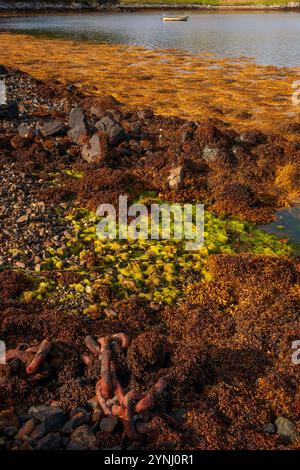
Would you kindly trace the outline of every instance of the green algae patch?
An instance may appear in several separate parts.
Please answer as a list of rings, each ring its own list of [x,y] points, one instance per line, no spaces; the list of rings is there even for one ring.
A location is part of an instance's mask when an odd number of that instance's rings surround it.
[[[184,240],[172,239],[168,240],[134,239],[122,240],[99,239],[96,232],[96,226],[100,219],[93,213],[83,208],[78,208],[66,217],[72,222],[73,230],[72,237],[65,241],[65,249],[49,250],[43,265],[43,270],[60,270],[66,272],[77,272],[81,280],[64,285],[64,295],[60,302],[83,296],[85,300],[85,313],[89,314],[89,305],[100,305],[103,309],[108,303],[97,296],[99,290],[107,288],[118,298],[127,298],[134,295],[144,300],[171,304],[177,300],[191,283],[210,279],[211,275],[206,267],[208,257],[212,254],[226,254],[249,253],[272,256],[287,256],[292,254],[292,247],[275,237],[255,228],[252,224],[235,220],[222,219],[210,211],[205,211],[204,245],[196,251],[188,251]],[[139,201],[147,199],[155,200],[155,194],[146,194]]]

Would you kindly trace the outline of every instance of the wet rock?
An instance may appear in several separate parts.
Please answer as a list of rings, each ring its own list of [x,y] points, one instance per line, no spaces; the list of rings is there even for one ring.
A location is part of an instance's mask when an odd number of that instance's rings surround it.
[[[71,436],[71,439],[67,447],[68,450],[83,450],[90,449],[96,446],[96,438],[93,433],[90,427],[86,425],[82,425],[77,428],[73,432]]]
[[[218,159],[219,155],[219,150],[220,149],[211,147],[207,145],[206,145],[203,150],[203,151],[202,155],[207,164],[208,163],[213,163]]]
[[[14,119],[18,117],[19,115],[19,111],[17,102],[13,102],[15,101],[12,102],[7,104],[4,104],[0,105],[0,119]]]
[[[184,178],[184,168],[182,165],[171,170],[169,175],[168,178],[168,184],[170,188],[170,189],[174,189],[177,190],[181,188],[183,184]]]
[[[288,419],[284,417],[281,416],[276,419],[275,424],[277,431],[277,432],[282,438],[288,442],[294,442],[297,437],[296,427],[293,422],[292,422]]]
[[[41,128],[41,132],[44,137],[50,137],[61,136],[65,134],[66,132],[66,128],[64,124],[61,120],[57,119],[54,119],[54,120],[44,124]]]
[[[37,418],[41,423],[34,430],[31,436],[34,439],[38,439],[42,437],[52,431],[56,430],[64,424],[65,420],[65,415],[63,411],[59,408],[49,406],[45,405],[41,405],[39,406],[34,406],[29,409],[28,414],[33,417]]]
[[[91,138],[88,143],[83,145],[81,149],[81,154],[83,159],[89,163],[97,163],[102,161],[107,158],[109,153],[108,148],[107,136],[103,133],[95,133]]]
[[[45,436],[37,441],[36,446],[36,450],[57,450],[62,448],[64,443],[64,441],[62,437],[57,433],[50,433]]]
[[[18,133],[20,137],[24,138],[28,138],[30,134],[30,129],[28,125],[29,124],[23,123],[18,127]]]
[[[118,423],[118,418],[116,417],[109,417],[107,418],[103,418],[100,423],[100,430],[103,431],[107,433],[112,433],[117,425]]]
[[[105,116],[97,122],[95,126],[100,130],[104,132],[108,135],[110,143],[113,145],[115,145],[121,142],[125,137],[125,133],[123,128],[112,118],[108,116]]]

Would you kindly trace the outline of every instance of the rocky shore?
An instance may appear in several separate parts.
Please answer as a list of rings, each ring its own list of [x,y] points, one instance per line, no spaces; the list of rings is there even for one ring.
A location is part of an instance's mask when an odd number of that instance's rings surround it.
[[[65,85],[54,81],[42,82],[18,70],[0,66],[0,82],[6,86],[0,107],[0,340],[5,341],[7,363],[0,366],[0,448],[8,450],[103,449],[300,449],[300,367],[292,363],[292,342],[300,338],[300,262],[287,243],[259,232],[247,221],[260,222],[272,219],[278,207],[291,201],[299,189],[300,143],[287,141],[284,136],[255,131],[238,133],[217,121],[188,121],[175,117],[156,116],[150,108],[132,109],[111,96],[86,96],[71,84]],[[171,244],[141,245],[130,243],[101,243],[95,236],[95,210],[101,202],[117,204],[120,194],[126,194],[130,200],[149,204],[154,201],[181,202],[204,201],[208,209],[206,251],[190,256]]]

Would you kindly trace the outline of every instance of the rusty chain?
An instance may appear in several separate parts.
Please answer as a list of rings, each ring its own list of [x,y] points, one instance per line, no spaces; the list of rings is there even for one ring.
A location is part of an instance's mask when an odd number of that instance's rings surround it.
[[[38,372],[41,366],[48,355],[52,347],[52,343],[49,339],[45,338],[39,345],[30,347],[23,349],[20,347],[15,349],[11,349],[6,352],[6,363],[15,359],[20,360],[25,366],[26,372],[32,380],[39,380],[46,377],[48,375],[47,372],[43,373]]]
[[[85,337],[85,344],[90,351],[95,355],[97,355],[101,365],[101,376],[96,385],[96,394],[97,400],[105,416],[117,416],[123,423],[125,433],[130,440],[134,441],[141,440],[148,431],[147,421],[149,421],[149,411],[153,409],[155,405],[155,398],[162,394],[167,385],[167,381],[163,379],[159,379],[154,386],[150,388],[147,392],[140,393],[133,390],[125,391],[117,377],[116,370],[116,363],[113,356],[113,343],[117,340],[121,342],[121,348],[127,350],[129,346],[129,338],[124,332],[110,335],[96,339],[92,336]],[[88,355],[84,354],[82,358],[84,363],[88,365],[92,362]]]

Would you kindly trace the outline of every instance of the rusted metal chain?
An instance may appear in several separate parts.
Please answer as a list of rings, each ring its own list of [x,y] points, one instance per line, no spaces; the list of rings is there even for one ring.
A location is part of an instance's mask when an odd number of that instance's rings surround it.
[[[52,346],[52,342],[49,339],[45,338],[40,344],[39,346],[31,346],[26,349],[22,349],[18,348],[9,350],[6,353],[6,361],[8,362],[14,359],[18,359],[25,365],[27,374],[30,375],[33,380],[39,380],[39,378],[43,378],[47,375],[43,374],[37,373],[50,351]]]
[[[41,343],[33,359],[30,363],[31,364],[27,365],[26,370],[27,374],[31,375],[36,373],[49,353],[51,349],[52,345],[52,342],[47,339],[44,339]]]
[[[114,357],[114,344],[116,340],[120,342],[121,348],[126,350],[129,346],[129,337],[124,333],[116,333],[105,337],[101,337],[96,341],[94,337],[85,337],[85,343],[88,348],[93,354],[98,355],[101,365],[101,376],[96,385],[96,396],[99,404],[103,412],[106,416],[116,416],[122,421],[125,433],[130,440],[135,441],[143,439],[143,436],[149,432],[149,428],[146,421],[149,421],[149,411],[154,408],[156,398],[163,393],[167,386],[167,381],[164,379],[159,379],[147,392],[139,393],[133,390],[129,390],[125,391],[117,377],[116,365]],[[90,361],[90,357],[87,354],[84,358],[84,362],[88,365]]]

